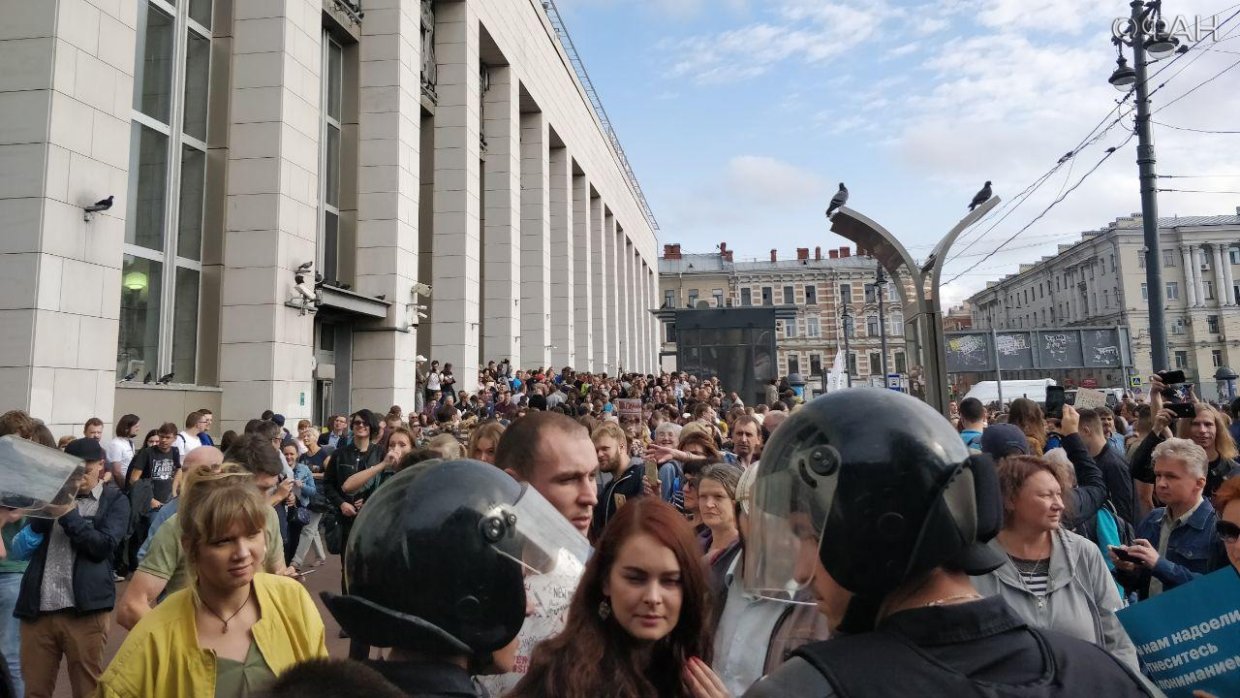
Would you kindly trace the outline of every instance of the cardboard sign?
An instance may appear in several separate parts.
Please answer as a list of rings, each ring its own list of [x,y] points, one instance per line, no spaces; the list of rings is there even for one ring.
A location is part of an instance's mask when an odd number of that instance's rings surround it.
[[[620,398],[615,400],[618,414],[621,418],[626,417],[632,417],[641,418],[642,414],[642,404],[640,398]]]
[[[1221,698],[1225,696],[1240,696],[1240,609],[1236,606],[1240,595],[1240,577],[1232,567],[1220,570],[1120,611],[1116,614],[1136,647],[1139,659],[1147,675],[1170,698],[1191,698],[1194,690],[1203,690]]]
[[[1087,388],[1079,388],[1076,393],[1074,406],[1077,410],[1088,409],[1094,409],[1106,406],[1106,394],[1098,390]]]

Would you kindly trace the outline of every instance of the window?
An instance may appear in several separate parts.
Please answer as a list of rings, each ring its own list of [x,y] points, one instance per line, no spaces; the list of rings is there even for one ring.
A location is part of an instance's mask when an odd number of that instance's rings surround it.
[[[882,375],[881,356],[879,353],[871,353],[868,355],[869,361],[869,371],[870,375]]]
[[[855,338],[855,318],[850,315],[844,315],[841,320],[844,334],[849,339]]]
[[[864,302],[867,304],[873,304],[877,302],[875,290],[875,286],[871,284],[864,284]]]
[[[806,336],[810,338],[818,338],[820,335],[820,321],[818,317],[806,317]]]
[[[1162,251],[1163,267],[1176,267],[1174,250],[1163,249]]]
[[[1219,316],[1215,315],[1211,315],[1206,317],[1207,323],[1208,333],[1213,334],[1219,334]]]
[[[817,290],[816,285],[812,284],[807,284],[805,287],[805,303],[808,305],[817,305],[817,300],[816,294]]]
[[[1206,271],[1210,270],[1211,266],[1211,257],[1203,248],[1201,258],[1201,270]]]
[[[1233,302],[1240,304],[1240,284],[1238,284],[1233,286]]]
[[[1109,309],[1110,305],[1110,299],[1108,290],[1103,290],[1103,299],[1104,307]]]
[[[891,312],[890,321],[890,335],[898,337],[903,336],[904,318],[903,314],[899,311]]]
[[[1189,367],[1188,362],[1188,351],[1174,351],[1174,367],[1177,369],[1186,369]]]
[[[325,279],[340,279],[342,274],[339,265],[340,233],[340,194],[342,177],[341,144],[343,53],[341,45],[324,29],[322,44],[321,98],[320,153],[320,170],[323,174],[318,180],[320,191],[319,202],[320,226],[318,244],[319,255],[318,266]]]
[[[783,286],[783,304],[795,304],[795,295],[794,286],[788,285]]]
[[[797,319],[784,320],[785,338],[797,338]]]
[[[1149,301],[1148,294],[1148,287],[1147,283],[1142,282],[1140,286],[1141,290],[1141,297],[1143,301]]]
[[[788,354],[787,361],[788,368],[787,375],[795,374],[800,372],[799,365],[799,357],[795,354]]]
[[[741,305],[747,307],[752,305],[752,290],[747,287],[740,290]]]
[[[725,304],[722,289],[712,289],[712,297],[715,302],[715,307],[720,308],[725,307]]]
[[[1212,281],[1207,280],[1203,280],[1203,287],[1205,296],[1205,300],[1214,300],[1215,296],[1214,289],[1214,285]]]
[[[1222,350],[1212,350],[1211,354],[1212,366],[1216,368],[1221,367],[1223,364]]]
[[[858,358],[856,352],[849,352],[846,358],[847,368],[847,372],[849,376],[856,375],[859,373],[858,368]]]
[[[772,288],[768,286],[764,286],[761,290],[762,301],[762,305],[767,306],[773,305],[773,293]]]
[[[1170,320],[1170,329],[1172,334],[1180,335],[1185,333],[1185,328],[1184,319],[1178,317]]]
[[[1179,296],[1178,289],[1178,282],[1166,282],[1166,300],[1169,301],[1178,300]]]
[[[131,126],[128,212],[123,249],[117,361],[117,373],[161,376],[172,371],[177,383],[195,383],[206,159],[207,112],[211,41],[211,0],[199,0],[174,6],[152,1],[139,2]]]
[[[688,297],[687,308],[696,308],[699,295],[698,289],[688,289]]]
[[[664,290],[664,297],[663,308],[675,308],[675,292],[672,290]]]
[[[868,315],[866,319],[867,332],[867,336],[876,337],[880,335],[879,328],[880,327],[877,315]]]
[[[894,362],[895,372],[903,374],[907,372],[906,357],[904,352],[896,352],[894,355]]]
[[[1230,247],[1228,248],[1229,260],[1230,264],[1235,265],[1240,265],[1240,248]]]
[[[667,323],[665,326],[665,342],[670,343],[676,343],[676,327],[674,323]]]
[[[822,368],[821,355],[817,354],[810,354],[810,375],[814,376],[818,376],[822,375]]]
[[[849,305],[852,303],[852,289],[851,284],[840,284],[840,304]]]

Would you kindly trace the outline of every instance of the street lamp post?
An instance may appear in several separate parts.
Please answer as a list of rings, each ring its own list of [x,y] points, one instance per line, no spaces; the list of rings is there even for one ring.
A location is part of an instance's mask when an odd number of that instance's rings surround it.
[[[851,355],[849,349],[849,341],[851,328],[853,317],[850,311],[849,307],[845,306],[842,311],[843,339],[844,356],[845,360],[846,387],[851,387]]]
[[[1116,69],[1108,81],[1122,91],[1135,90],[1137,150],[1145,252],[1152,365],[1156,371],[1169,368],[1164,302],[1160,239],[1158,223],[1156,159],[1151,124],[1147,54],[1157,60],[1173,53],[1179,41],[1167,31],[1165,22],[1161,18],[1161,0],[1131,0],[1130,32],[1113,38],[1118,53]],[[1127,66],[1122,50],[1123,45],[1131,46],[1133,53],[1133,67]],[[1153,34],[1146,34],[1145,25],[1152,18],[1156,18]]]
[[[880,334],[881,368],[883,381],[885,387],[888,374],[888,355],[883,292],[887,282],[885,270],[880,263],[877,269],[876,279],[872,286],[874,287],[878,305],[878,317]]]

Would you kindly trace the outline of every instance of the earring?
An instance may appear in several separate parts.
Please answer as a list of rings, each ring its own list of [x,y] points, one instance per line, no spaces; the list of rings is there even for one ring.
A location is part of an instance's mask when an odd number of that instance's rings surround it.
[[[600,602],[598,609],[598,614],[601,620],[606,620],[612,615],[612,610],[608,600],[606,598]]]

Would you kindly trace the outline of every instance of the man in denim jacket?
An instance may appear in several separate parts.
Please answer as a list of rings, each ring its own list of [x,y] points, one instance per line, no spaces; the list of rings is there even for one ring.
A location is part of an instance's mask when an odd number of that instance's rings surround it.
[[[1219,544],[1216,531],[1217,514],[1209,501],[1202,498],[1206,480],[1207,455],[1201,447],[1188,439],[1170,438],[1158,445],[1152,455],[1155,473],[1155,495],[1165,506],[1153,510],[1136,528],[1136,537],[1130,546],[1112,547],[1111,556],[1116,565],[1115,575],[1127,591],[1137,593],[1141,599],[1149,598],[1209,572]]]

